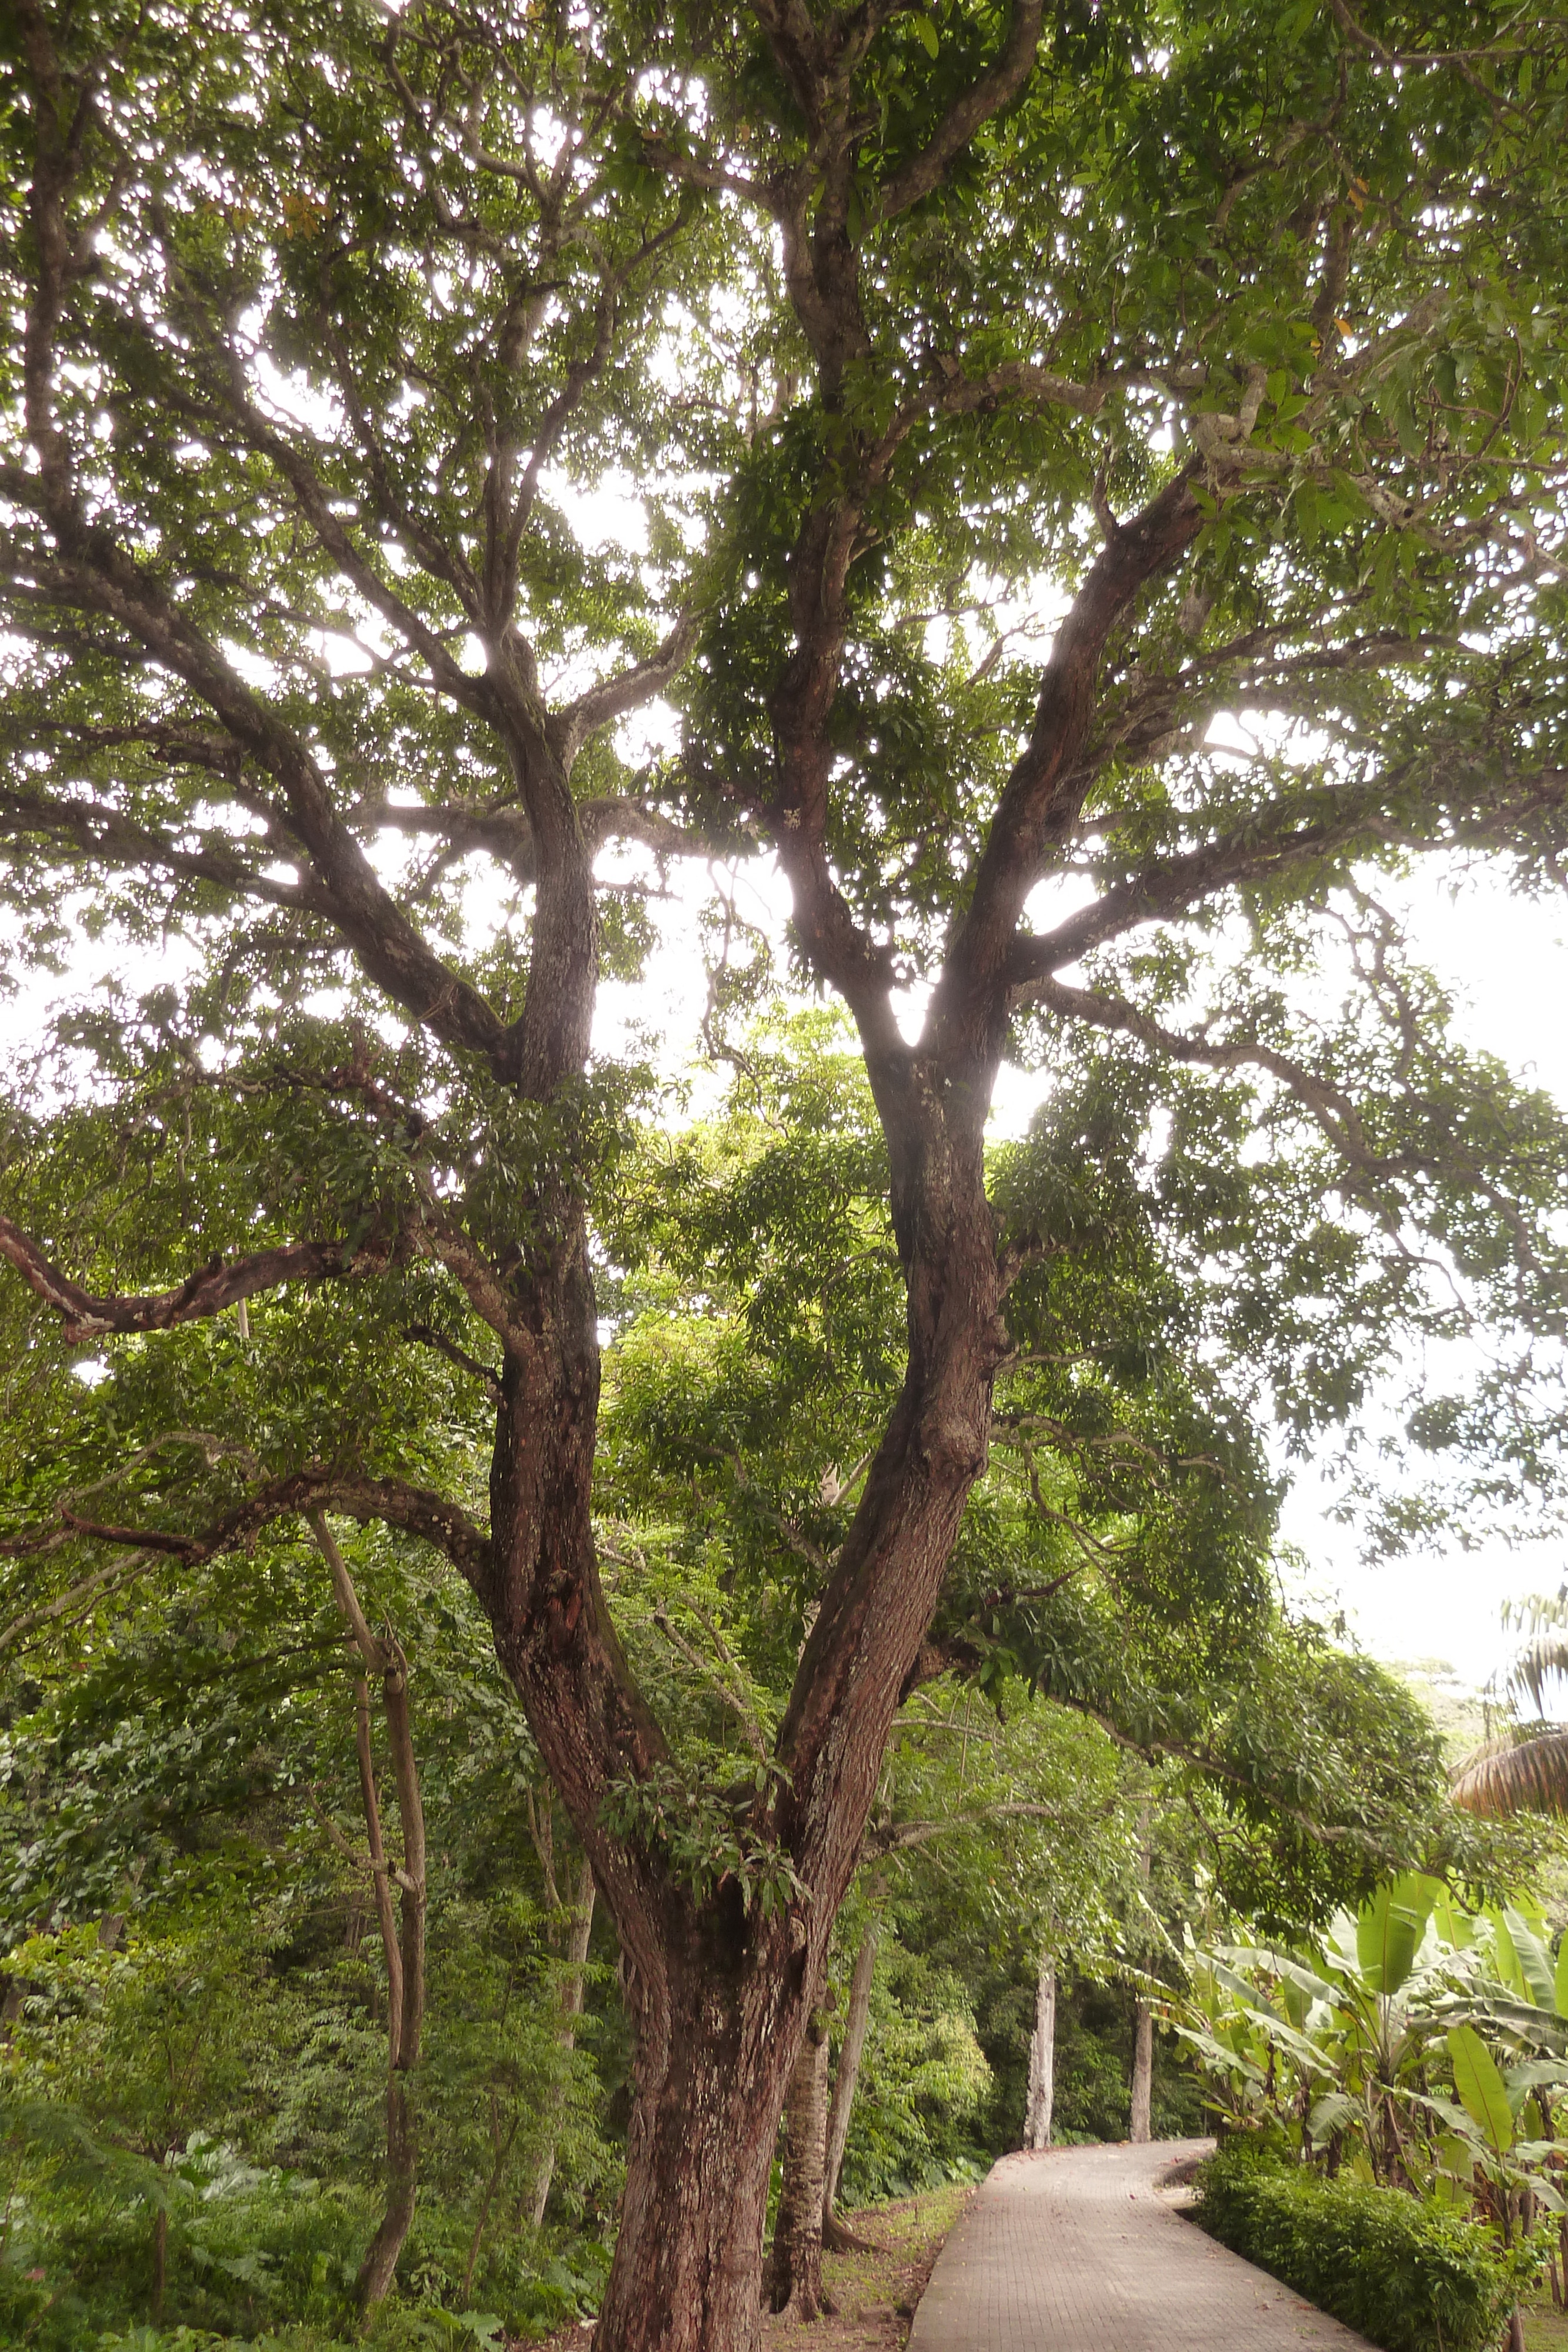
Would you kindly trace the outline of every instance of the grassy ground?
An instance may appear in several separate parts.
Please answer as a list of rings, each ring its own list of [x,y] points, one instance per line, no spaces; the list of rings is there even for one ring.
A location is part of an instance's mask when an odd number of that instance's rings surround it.
[[[770,2352],[784,2352],[796,2346],[803,2352],[894,2352],[906,2342],[914,2313],[943,2242],[973,2189],[966,2186],[953,2185],[910,2199],[844,2216],[848,2227],[873,2248],[872,2252],[824,2255],[824,2286],[838,2311],[803,2331],[795,2322],[770,2321],[764,2333]]]
[[[1525,2338],[1527,2352],[1568,2352],[1568,2315],[1556,2311],[1548,2300],[1525,2307]]]

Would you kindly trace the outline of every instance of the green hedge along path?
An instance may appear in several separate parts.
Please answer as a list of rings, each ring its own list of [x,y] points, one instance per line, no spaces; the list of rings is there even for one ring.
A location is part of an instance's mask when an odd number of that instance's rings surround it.
[[[1209,2153],[1211,2141],[1093,2146],[1009,2156],[998,2162],[946,2240],[915,2318],[907,2352],[1369,2352],[1368,2342],[1197,2229],[1156,2183],[1176,2165]]]

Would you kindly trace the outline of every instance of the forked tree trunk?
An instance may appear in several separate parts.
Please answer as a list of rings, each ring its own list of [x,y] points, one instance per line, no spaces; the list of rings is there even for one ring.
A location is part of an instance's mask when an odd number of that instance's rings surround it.
[[[1147,2144],[1151,2137],[1153,2062],[1153,2018],[1149,2002],[1140,2000],[1135,2003],[1131,2095],[1130,2139],[1134,2144]]]
[[[1042,1951],[1038,1972],[1035,2019],[1030,2051],[1030,2074],[1023,2137],[1023,2147],[1029,2150],[1043,2150],[1051,2145],[1053,2114],[1056,1999],[1055,1955]]]
[[[734,1877],[699,1899],[671,1868],[656,1829],[619,1837],[607,1832],[605,1796],[667,1770],[667,1746],[626,1667],[599,1579],[590,1505],[597,1370],[586,1246],[570,1272],[582,1291],[580,1316],[558,1291],[538,1341],[509,1350],[503,1371],[489,1551],[476,1577],[501,1661],[524,1699],[534,1738],[586,1853],[621,1941],[636,2046],[633,2105],[620,2230],[596,2334],[601,2352],[752,2352],[759,2336],[762,2234],[777,2121],[823,1968],[833,1919],[858,1864],[892,1720],[920,1659],[969,1490],[987,1461],[993,1374],[1005,1351],[994,1226],[984,1192],[984,1090],[976,1090],[971,1132],[927,1140],[931,1156],[911,1137],[895,1185],[895,1222],[911,1278],[910,1359],[902,1392],[809,1634],[775,1751],[782,1767],[737,1823],[754,1853],[776,1854],[800,1891],[783,1903],[747,1905]],[[921,1096],[921,1115],[942,1126],[946,1109]],[[811,2224],[821,2237],[821,2176]]]
[[[782,2182],[768,2275],[768,2294],[772,2311],[806,2322],[816,2319],[829,2305],[823,2294],[821,2270],[829,2042],[827,2017],[820,2009],[810,2019],[789,2084],[786,2105],[786,2136]]]
[[[827,2124],[822,2200],[822,2236],[824,2246],[844,2250],[860,2243],[838,2221],[835,2210],[861,2063],[869,2024],[870,2006],[879,1937],[874,1921],[864,1930],[854,1960],[843,2038]]]
[[[585,1858],[580,1864],[566,1957],[566,1970],[560,1989],[561,2022],[557,2028],[557,2042],[564,2060],[574,2047],[576,2023],[584,2007],[587,1960],[592,1925],[596,1890],[591,1867]],[[559,2115],[565,2100],[564,2083],[552,2093],[547,2124],[548,2136],[539,2158],[532,2196],[531,2222],[536,2231],[542,2226],[553,2177],[558,2142]]]

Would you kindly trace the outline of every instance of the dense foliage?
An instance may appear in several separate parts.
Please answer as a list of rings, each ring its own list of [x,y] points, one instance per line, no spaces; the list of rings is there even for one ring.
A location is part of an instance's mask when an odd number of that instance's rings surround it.
[[[778,2111],[853,1941],[845,1900],[894,1917],[867,2078],[865,2182],[958,2160],[987,2105],[970,1958],[994,1885],[994,1944],[1174,1974],[1132,1863],[1145,1805],[1186,1809],[1193,1894],[1299,1933],[1412,1867],[1500,1894],[1525,1855],[1450,1811],[1431,1727],[1386,1678],[1280,1606],[1271,1448],[1358,1425],[1378,1380],[1482,1349],[1473,1378],[1410,1383],[1405,1440],[1448,1472],[1382,1482],[1384,1541],[1561,1500],[1568,1133],[1560,1108],[1469,1047],[1396,919],[1406,877],[1482,857],[1523,892],[1556,888],[1568,840],[1562,627],[1564,52],[1560,23],[1469,0],[1113,0],[515,5],[508,0],[13,0],[1,24],[0,888],[8,979],[102,954],[0,1107],[0,1514],[18,2093],[69,2145],[18,2124],[23,2166],[134,2185],[149,2298],[264,2291],[197,2216],[343,2177],[378,2139],[381,2216],[351,2285],[368,2313],[401,2274],[437,2330],[480,2293],[514,2313],[606,2236],[619,2148],[625,2172],[601,2304],[603,2352],[752,2352]],[[941,1821],[976,1899],[949,1939],[903,1926]],[[702,1047],[653,1034],[649,974],[668,955]],[[1036,1083],[1027,1133],[988,1132],[1006,1058]],[[138,2073],[138,2004],[162,2004],[163,2074]],[[992,1786],[974,1791],[975,1707],[998,1727]]]
[[[1243,2141],[1228,2141],[1199,2172],[1199,2215],[1215,2237],[1389,2352],[1491,2352],[1516,2301],[1538,2273],[1539,2261],[1532,2250],[1506,2251],[1490,2233],[1455,2213],[1384,2188],[1287,2169]]]

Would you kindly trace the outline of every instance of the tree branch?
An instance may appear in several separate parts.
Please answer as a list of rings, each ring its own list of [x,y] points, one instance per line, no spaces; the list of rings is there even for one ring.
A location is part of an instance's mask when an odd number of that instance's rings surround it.
[[[0,1256],[13,1265],[37,1297],[62,1315],[62,1333],[69,1345],[81,1345],[107,1336],[166,1330],[183,1323],[213,1316],[242,1300],[290,1282],[341,1278],[385,1265],[386,1247],[352,1249],[339,1242],[298,1243],[280,1246],[227,1265],[214,1260],[172,1290],[145,1296],[94,1295],[60,1272],[34,1241],[8,1218],[0,1215]]]
[[[696,643],[701,617],[689,606],[682,611],[674,627],[653,656],[596,684],[550,721],[550,732],[563,767],[570,772],[580,748],[593,733],[611,721],[642,707],[665,690],[681,670]]]
[[[282,1518],[330,1509],[360,1522],[380,1521],[418,1537],[444,1553],[473,1586],[479,1587],[490,1569],[491,1539],[458,1506],[434,1492],[393,1476],[377,1477],[345,1472],[329,1464],[313,1463],[267,1481],[202,1534],[188,1536],[167,1530],[111,1526],[63,1511],[57,1516],[69,1534],[177,1559],[186,1568],[202,1566],[240,1545],[249,1545],[265,1528]],[[10,1553],[45,1548],[52,1538],[13,1538],[0,1549]]]
[[[971,903],[956,932],[928,1014],[927,1034],[967,1056],[998,1050],[1008,965],[1023,905],[1041,871],[1049,847],[1066,839],[1076,821],[1087,779],[1074,788],[1075,772],[1092,716],[1100,660],[1109,635],[1146,584],[1168,568],[1196,539],[1204,519],[1186,468],[1177,476],[1129,523],[1116,530],[1091,570],[1060,630],[1045,671],[1030,738],[1003,790],[978,866]]]
[[[954,103],[923,151],[884,182],[874,207],[875,216],[891,220],[940,186],[951,163],[985,123],[1005,109],[1024,87],[1033,68],[1043,20],[1043,0],[1015,0],[1008,37],[995,63]]]

